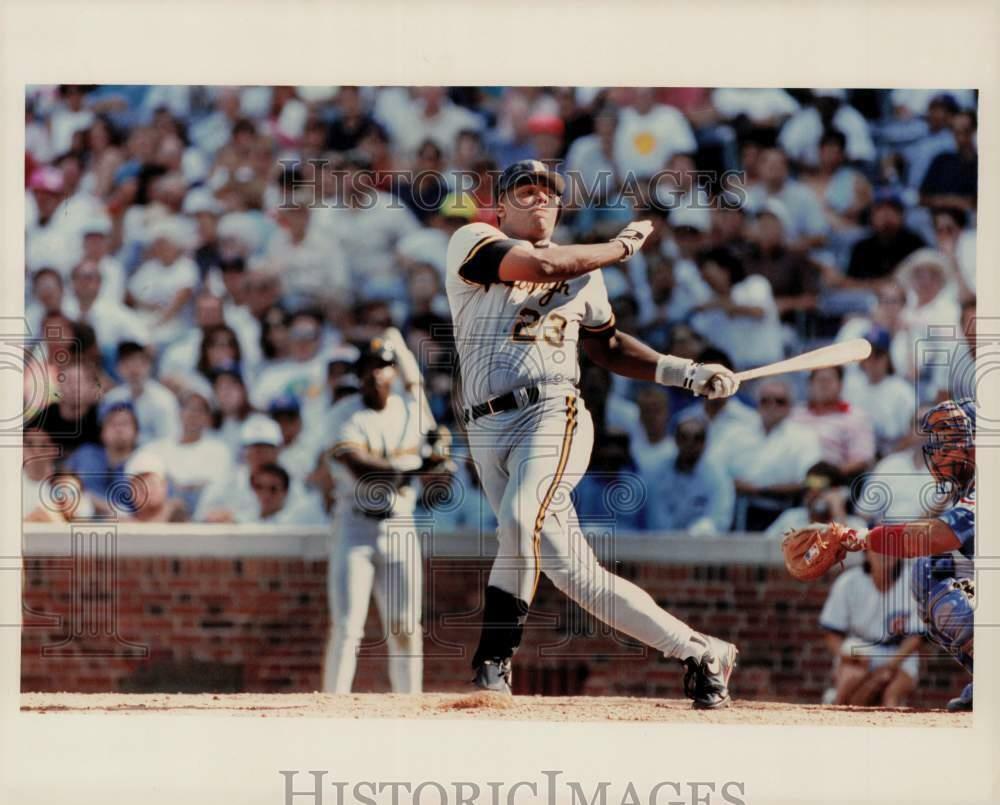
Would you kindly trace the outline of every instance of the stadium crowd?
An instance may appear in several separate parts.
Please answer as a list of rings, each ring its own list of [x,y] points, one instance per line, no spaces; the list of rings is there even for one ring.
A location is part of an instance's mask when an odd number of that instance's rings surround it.
[[[453,431],[459,468],[448,504],[433,509],[438,528],[495,527],[463,448],[453,397],[459,388],[443,283],[448,236],[469,221],[495,222],[490,181],[510,160],[548,160],[568,177],[569,191],[556,242],[605,240],[632,219],[649,218],[655,228],[641,256],[603,274],[620,328],[674,354],[746,369],[843,338],[868,337],[874,353],[859,365],[748,384],[730,400],[705,401],[680,390],[630,382],[584,362],[579,386],[599,430],[590,470],[575,491],[583,523],[614,519],[618,530],[658,530],[694,534],[780,530],[809,520],[913,518],[936,506],[913,416],[941,398],[973,395],[975,347],[976,95],[966,90],[908,90],[636,88],[30,86],[26,106],[26,316],[32,337],[25,389],[24,517],[56,521],[102,511],[141,521],[247,522],[325,524],[337,490],[323,457],[329,408],[358,387],[353,368],[358,343],[397,325],[421,360],[433,414]],[[925,361],[922,347],[931,335],[949,360]]]

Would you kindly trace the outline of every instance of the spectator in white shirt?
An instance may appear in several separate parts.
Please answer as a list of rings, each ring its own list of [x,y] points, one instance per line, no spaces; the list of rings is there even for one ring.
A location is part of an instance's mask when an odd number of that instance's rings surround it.
[[[41,325],[46,316],[60,313],[64,306],[64,281],[59,271],[51,267],[40,267],[32,272],[30,285],[31,289],[31,299],[26,305],[25,314],[30,334],[36,335],[41,332]]]
[[[633,105],[621,110],[615,135],[614,146],[615,161],[622,176],[649,177],[662,170],[672,155],[676,153],[696,153],[697,143],[688,121],[680,111],[673,107],[656,103],[656,88],[636,88]]]
[[[717,347],[729,355],[736,370],[768,364],[780,360],[783,356],[781,325],[770,284],[766,278],[760,275],[746,276],[739,260],[727,249],[713,249],[698,256],[698,263],[702,278],[713,294],[711,298],[695,306],[690,320],[692,327]]]
[[[81,226],[83,260],[96,263],[101,275],[100,293],[102,298],[119,305],[124,304],[125,294],[125,272],[121,262],[110,254],[110,247],[112,231],[112,224],[108,215],[103,214],[89,217]]]
[[[108,404],[123,401],[131,402],[139,423],[139,441],[141,445],[156,439],[176,439],[180,433],[180,414],[177,400],[171,391],[152,377],[152,360],[146,347],[132,341],[123,341],[117,348],[117,371],[123,383],[106,394],[105,399]]]
[[[445,87],[436,86],[415,87],[411,91],[413,100],[399,104],[393,117],[383,116],[380,120],[390,131],[393,142],[400,151],[414,153],[420,144],[428,139],[434,141],[443,152],[449,155],[459,132],[467,129],[478,130],[482,128],[482,120],[475,113],[453,103],[447,96]],[[376,115],[382,115],[382,107],[376,107]]]
[[[655,385],[644,385],[639,390],[636,401],[638,407],[640,427],[633,433],[629,445],[629,451],[641,476],[647,479],[652,479],[658,466],[676,454],[676,444],[670,436],[668,428],[670,415],[669,400],[666,391]]]
[[[310,474],[316,469],[322,449],[322,441],[310,438],[304,433],[300,402],[293,394],[283,394],[272,400],[268,408],[268,413],[279,425],[282,435],[282,444],[279,455],[279,460],[281,464],[295,480],[304,484],[308,481]]]
[[[214,396],[209,383],[197,374],[185,378],[179,396],[181,431],[176,439],[164,439],[149,443],[143,450],[153,452],[164,461],[169,479],[178,495],[183,499],[189,512],[196,511],[198,499],[203,489],[216,477],[228,474],[232,458],[229,448],[220,440],[210,435],[210,431],[214,409]]]
[[[309,399],[320,394],[324,385],[326,366],[321,350],[323,339],[323,315],[317,311],[303,309],[292,316],[287,333],[288,343],[288,355],[286,359],[276,361],[262,368],[253,385],[251,392],[251,401],[258,410],[266,410],[275,398],[289,393],[301,400]]]
[[[90,325],[94,330],[104,363],[108,368],[114,364],[118,345],[125,341],[148,343],[150,336],[146,323],[134,311],[123,304],[119,299],[103,294],[103,276],[98,263],[85,259],[71,271],[71,287],[74,295],[67,300],[64,309],[66,313],[72,320]]]
[[[890,354],[891,336],[886,330],[876,329],[869,332],[867,339],[872,346],[872,353],[856,367],[852,366],[845,373],[843,398],[853,406],[866,412],[874,425],[877,453],[883,456],[895,450],[900,440],[907,436],[912,424],[916,403],[915,390],[913,384],[896,375]]]
[[[266,525],[277,525],[296,526],[315,525],[323,520],[323,512],[317,510],[302,499],[290,499],[291,480],[289,474],[281,464],[270,463],[261,466],[250,474],[250,484],[258,503],[257,508],[249,512],[238,512],[237,522],[250,522]]]
[[[850,568],[835,579],[820,616],[820,624],[826,631],[826,643],[834,659],[835,705],[902,707],[918,681],[919,661],[915,653],[922,643],[922,625],[910,589],[910,571],[903,559],[866,551],[863,565]]]
[[[920,432],[919,423],[929,406],[923,406],[916,413],[906,437],[898,450],[882,458],[871,471],[865,474],[860,492],[856,497],[855,508],[868,520],[875,523],[897,523],[923,519],[937,514],[946,503],[938,489],[938,484],[926,466],[922,449],[929,435]]]
[[[149,257],[136,271],[128,283],[128,301],[142,312],[157,345],[164,346],[182,336],[189,323],[188,313],[194,290],[199,280],[198,267],[186,253],[193,242],[186,223],[178,218],[169,218],[151,225]]]
[[[911,253],[896,269],[896,278],[907,292],[907,304],[902,314],[914,343],[929,336],[929,328],[956,327],[960,319],[960,308],[958,300],[958,290],[954,275],[956,271],[952,263],[942,254],[934,249],[924,248]]]
[[[815,167],[818,163],[819,142],[825,128],[835,128],[846,136],[847,156],[853,162],[875,162],[876,150],[867,121],[857,110],[846,102],[846,92],[841,89],[817,89],[813,91],[813,103],[794,114],[782,128],[777,141],[791,159],[804,166]]]
[[[389,194],[375,188],[372,182],[371,165],[366,156],[356,151],[347,155],[329,185],[336,195],[324,202],[326,206],[313,210],[320,235],[334,238],[341,246],[346,262],[350,288],[363,298],[390,298],[405,301],[405,284],[397,269],[395,254],[397,244],[407,235],[419,229],[419,222],[410,210]]]
[[[89,127],[94,119],[94,112],[87,107],[85,94],[83,86],[63,84],[58,89],[60,103],[51,113],[49,121],[52,152],[57,155],[66,153],[74,149],[74,137]]]
[[[891,336],[890,354],[895,371],[911,381],[913,377],[913,348],[903,313],[906,305],[906,293],[902,286],[894,280],[887,280],[878,287],[876,308],[867,316],[854,316],[846,319],[836,337],[837,342],[865,337],[868,332],[875,327],[888,331]]]
[[[166,465],[162,458],[154,452],[142,450],[137,452],[125,465],[125,475],[129,478],[134,506],[132,513],[123,515],[122,519],[137,522],[184,522],[189,520],[189,514],[182,500],[171,495]]]
[[[747,192],[747,206],[755,213],[764,208],[768,199],[775,199],[781,202],[788,213],[787,242],[789,250],[805,252],[825,245],[829,228],[821,203],[814,192],[805,185],[791,178],[789,174],[788,158],[784,152],[776,147],[763,150],[757,160],[758,181],[750,186]]]

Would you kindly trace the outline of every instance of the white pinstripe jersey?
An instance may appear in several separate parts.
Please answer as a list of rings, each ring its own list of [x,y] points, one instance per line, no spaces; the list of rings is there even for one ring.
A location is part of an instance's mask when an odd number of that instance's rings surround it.
[[[451,311],[462,380],[464,405],[478,404],[516,388],[537,383],[576,385],[579,379],[578,342],[581,328],[596,332],[614,326],[614,317],[600,269],[576,278],[549,283],[505,282],[496,276],[502,256],[515,245],[531,243],[512,239],[497,228],[481,222],[461,227],[450,239],[447,255],[446,290]]]

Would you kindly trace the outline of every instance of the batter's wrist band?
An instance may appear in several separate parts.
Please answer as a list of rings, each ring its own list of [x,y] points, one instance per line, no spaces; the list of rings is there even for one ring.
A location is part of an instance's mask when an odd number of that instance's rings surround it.
[[[659,384],[667,386],[678,386],[690,389],[694,371],[697,365],[692,360],[669,355],[660,355],[655,372],[655,381]]]
[[[624,254],[619,260],[619,262],[623,262],[629,259],[634,254],[634,249],[632,244],[623,238],[618,237],[613,240],[620,244],[624,250]]]

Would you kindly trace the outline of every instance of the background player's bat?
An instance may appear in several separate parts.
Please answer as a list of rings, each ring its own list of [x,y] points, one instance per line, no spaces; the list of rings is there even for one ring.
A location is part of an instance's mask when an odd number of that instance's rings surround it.
[[[857,338],[816,349],[785,360],[737,373],[736,377],[741,381],[787,373],[812,370],[841,365],[862,360],[868,357],[872,350],[871,344],[864,338]]]

